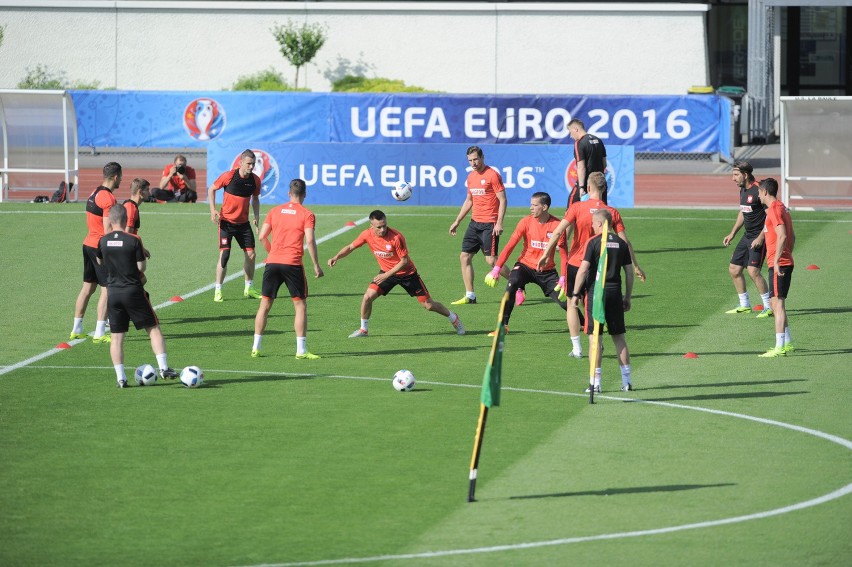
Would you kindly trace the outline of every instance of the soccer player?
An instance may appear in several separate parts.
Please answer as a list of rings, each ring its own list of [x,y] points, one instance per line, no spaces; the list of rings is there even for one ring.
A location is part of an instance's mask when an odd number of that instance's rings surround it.
[[[566,290],[571,298],[577,279],[577,273],[584,257],[586,244],[593,235],[593,215],[597,210],[604,209],[608,210],[613,219],[612,226],[617,235],[627,244],[635,274],[642,282],[647,278],[639,266],[619,212],[614,208],[608,206],[600,199],[606,182],[604,176],[601,172],[594,172],[588,177],[589,200],[576,203],[569,207],[561,221],[554,231],[538,262],[538,267],[542,268],[550,260],[550,256],[560,237],[566,231],[566,239],[573,235],[568,261],[567,282],[561,281],[559,287]],[[582,358],[580,335],[582,323],[580,315],[576,309],[568,308],[567,319],[572,346],[569,356],[576,358]]]
[[[789,211],[777,197],[778,185],[776,179],[768,178],[759,182],[758,193],[761,203],[767,206],[764,232],[769,271],[769,293],[775,320],[775,346],[760,357],[773,357],[784,356],[795,349],[791,340],[785,302],[789,291],[794,264],[792,253],[795,242],[795,236]]]
[[[732,229],[723,239],[723,246],[728,247],[738,231],[745,225],[745,232],[733,252],[729,266],[729,273],[733,281],[735,289],[739,297],[739,306],[725,312],[729,314],[751,313],[752,309],[743,272],[746,267],[749,275],[760,293],[764,308],[758,317],[763,318],[773,316],[773,311],[770,305],[770,296],[766,281],[760,273],[766,253],[764,246],[764,236],[763,229],[766,215],[758,194],[758,184],[752,174],[753,169],[750,163],[738,160],[733,167],[732,179],[739,186],[740,200],[739,211]]]
[[[582,263],[579,268],[571,299],[571,306],[577,308],[586,276],[593,270],[597,268],[603,246],[602,241],[606,237],[607,264],[603,303],[607,330],[613,340],[619,360],[622,383],[621,391],[629,391],[633,389],[631,377],[630,356],[625,336],[626,330],[624,319],[624,313],[630,310],[634,275],[631,265],[630,251],[627,242],[613,233],[612,228],[604,237],[603,232],[604,221],[608,223],[611,228],[615,222],[609,209],[598,209],[592,216],[592,226],[595,236],[588,241]],[[601,393],[601,378],[602,338],[600,335],[596,355],[593,383],[585,390],[588,394],[593,387],[595,393]],[[593,330],[592,306],[594,299],[594,286],[589,286],[586,302],[586,312],[587,332],[591,337]],[[623,268],[625,277],[625,290],[622,296],[620,272]]]
[[[255,154],[247,149],[241,153],[239,167],[221,174],[208,189],[208,202],[210,207],[211,221],[219,225],[219,262],[216,269],[216,279],[214,295],[214,302],[223,302],[222,287],[231,250],[231,239],[235,239],[244,252],[245,256],[244,264],[245,284],[243,296],[247,298],[260,298],[261,294],[253,286],[256,253],[254,232],[249,221],[249,203],[254,215],[254,228],[258,228],[260,211],[259,206],[259,195],[262,181],[253,171],[256,160]],[[221,211],[215,209],[216,193],[220,189],[224,189]]]
[[[109,211],[116,202],[113,192],[120,186],[122,175],[121,165],[115,162],[109,162],[103,168],[103,181],[88,198],[86,205],[86,214],[88,233],[83,242],[83,284],[75,304],[75,312],[70,340],[86,338],[83,332],[83,321],[90,298],[100,286],[101,292],[97,306],[97,320],[93,339],[93,343],[110,343],[111,339],[106,333],[108,292],[107,287],[107,271],[96,261],[99,240],[109,228]]]
[[[289,186],[289,202],[275,207],[268,212],[259,234],[259,239],[267,246],[267,237],[271,234],[272,240],[267,249],[268,253],[262,284],[262,295],[255,321],[254,341],[251,356],[260,357],[262,337],[267,324],[269,314],[281,285],[286,285],[294,305],[294,329],[296,336],[296,359],[317,359],[321,357],[307,351],[306,343],[307,323],[307,301],[308,291],[303,262],[303,245],[306,245],[314,267],[314,277],[319,278],[325,275],[318,262],[317,247],[314,235],[315,225],[315,215],[303,205],[306,195],[306,183],[301,179],[293,179]]]
[[[103,265],[108,275],[107,285],[109,292],[108,306],[111,331],[113,336],[110,351],[116,375],[118,388],[127,387],[127,380],[124,367],[124,343],[125,335],[129,328],[129,321],[133,322],[137,330],[144,329],[149,336],[152,349],[157,361],[161,378],[166,379],[176,378],[179,374],[168,366],[165,341],[157,318],[144,287],[146,279],[144,274],[147,264],[141,240],[137,236],[124,231],[128,223],[126,209],[122,207],[112,207],[108,216],[108,233],[100,239],[96,254],[98,262]]]
[[[604,173],[607,165],[606,156],[606,149],[602,140],[596,136],[588,133],[582,120],[575,118],[568,123],[569,134],[575,140],[574,149],[574,158],[576,166],[577,183],[569,195],[567,209],[573,204],[580,201],[582,196],[587,193],[589,176],[595,172]],[[607,187],[604,181],[600,199],[607,204]]]
[[[506,208],[505,190],[501,176],[497,170],[485,164],[483,150],[477,146],[470,146],[467,150],[467,159],[472,169],[467,178],[467,195],[456,218],[449,228],[449,234],[455,237],[459,224],[472,209],[471,219],[463,239],[460,257],[462,278],[466,289],[465,297],[451,303],[452,305],[475,304],[473,257],[481,250],[489,266],[494,266],[497,256],[499,237],[503,231],[503,220]],[[508,278],[508,269],[502,274]]]
[[[550,214],[551,196],[545,192],[536,192],[531,196],[530,215],[519,221],[507,244],[502,251],[492,270],[485,278],[485,283],[493,288],[499,279],[502,267],[508,260],[518,242],[524,240],[521,254],[510,273],[506,290],[509,294],[505,306],[502,322],[508,333],[508,325],[515,302],[516,291],[531,282],[537,284],[546,296],[551,297],[563,310],[567,310],[567,302],[559,298],[558,286],[561,273],[566,273],[568,254],[565,235],[561,236],[558,241],[562,268],[557,272],[554,262],[550,260],[539,270],[538,261],[540,252],[546,246],[551,234],[559,224],[560,219]],[[498,331],[494,331],[488,335],[493,337]]]
[[[150,184],[147,180],[140,178],[135,178],[131,184],[130,191],[130,198],[126,200],[122,203],[127,212],[127,224],[124,231],[138,236],[138,232],[141,227],[141,219],[139,211],[140,203],[149,200],[149,194]],[[143,249],[146,259],[150,258],[150,254],[147,249]]]
[[[343,248],[328,261],[329,267],[334,267],[339,259],[343,258],[359,247],[367,245],[378,262],[380,270],[369,285],[363,297],[361,307],[361,321],[359,329],[350,334],[348,338],[362,338],[368,336],[368,325],[373,303],[380,296],[385,295],[398,285],[407,291],[410,296],[416,297],[425,309],[447,317],[458,335],[465,334],[465,328],[457,315],[449,310],[441,303],[433,301],[414,264],[409,255],[405,238],[401,233],[388,227],[385,213],[380,210],[374,210],[369,214],[370,228],[365,230],[351,243]]]

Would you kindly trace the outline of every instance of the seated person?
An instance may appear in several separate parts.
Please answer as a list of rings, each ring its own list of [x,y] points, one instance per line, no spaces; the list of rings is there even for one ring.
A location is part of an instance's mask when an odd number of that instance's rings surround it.
[[[187,165],[187,161],[185,156],[179,154],[174,159],[173,163],[165,166],[158,189],[152,191],[152,197],[156,200],[160,201],[193,202],[197,202],[196,181],[196,173],[194,169]]]

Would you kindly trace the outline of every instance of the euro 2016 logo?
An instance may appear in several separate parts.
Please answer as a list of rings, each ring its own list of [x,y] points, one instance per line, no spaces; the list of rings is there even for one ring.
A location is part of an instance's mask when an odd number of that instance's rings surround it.
[[[280,180],[280,172],[276,161],[270,153],[257,149],[252,149],[256,159],[253,171],[261,180],[261,189],[260,200],[273,194]],[[238,154],[233,161],[231,168],[235,169],[239,168],[241,159]]]
[[[225,127],[226,118],[224,110],[221,105],[214,100],[209,98],[198,98],[189,103],[184,112],[183,120],[185,128],[191,137],[200,141],[208,141],[214,139],[222,133]]]
[[[576,161],[572,159],[565,171],[564,177],[567,191],[569,195],[578,181]],[[607,200],[610,201],[612,197],[617,191],[615,184],[616,178],[616,173],[615,169],[611,164],[607,164],[604,174],[607,186]],[[583,201],[588,200],[588,194],[581,196]]]

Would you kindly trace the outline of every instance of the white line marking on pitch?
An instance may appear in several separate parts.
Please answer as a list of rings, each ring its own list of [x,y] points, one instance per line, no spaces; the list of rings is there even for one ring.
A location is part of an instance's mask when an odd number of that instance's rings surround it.
[[[33,363],[63,351],[66,349],[57,348],[53,348],[22,361],[8,366],[0,367],[0,376],[30,365]],[[318,245],[323,243],[354,228],[354,226],[345,226],[316,240]],[[180,298],[187,299],[208,291],[214,288],[216,284],[208,284],[208,285],[185,294],[180,294]],[[242,270],[226,277],[224,281],[226,283],[242,276],[244,272]],[[178,302],[167,301],[154,306],[155,310],[163,309]],[[365,217],[353,222],[355,226],[368,222],[369,218]],[[73,347],[87,339],[76,339],[67,342]],[[255,266],[259,268],[263,266],[263,263],[259,263]]]
[[[716,520],[643,530],[578,537],[473,548],[402,554],[320,560],[301,562],[262,564],[252,567],[302,567],[328,565],[353,564],[395,560],[422,559],[450,556],[489,553],[563,545],[586,542],[658,535],[694,529],[700,529],[768,518],[816,506],[842,497],[852,492],[852,482],[839,489],[813,499],[766,511]],[[852,441],[817,430],[787,423],[738,413],[659,401],[653,401],[615,396],[600,395],[595,398],[621,402],[629,402],[702,412],[725,417],[731,417],[782,428],[816,437],[852,450]],[[387,382],[387,378],[362,376],[277,372],[249,370],[221,370],[207,370],[208,375],[229,373],[362,380]],[[503,387],[503,391],[565,396],[584,397],[588,395],[577,393],[509,387]],[[479,389],[480,385],[449,383],[434,381],[419,381],[419,384]],[[56,366],[37,366],[46,369],[100,369],[107,370],[112,367]]]

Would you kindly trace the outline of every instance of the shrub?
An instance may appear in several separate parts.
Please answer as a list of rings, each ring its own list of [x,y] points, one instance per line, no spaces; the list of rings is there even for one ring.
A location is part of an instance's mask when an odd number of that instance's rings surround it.
[[[308,89],[298,89],[290,86],[280,73],[271,68],[266,69],[250,75],[240,76],[231,88],[235,91],[305,91]]]
[[[35,69],[27,68],[25,77],[18,83],[17,88],[22,89],[57,90],[64,89],[67,81],[64,72],[53,73],[47,67],[37,63]]]
[[[404,81],[381,78],[370,78],[348,75],[332,83],[332,92],[417,92],[426,93],[439,91],[432,91],[419,87],[405,85]]]

